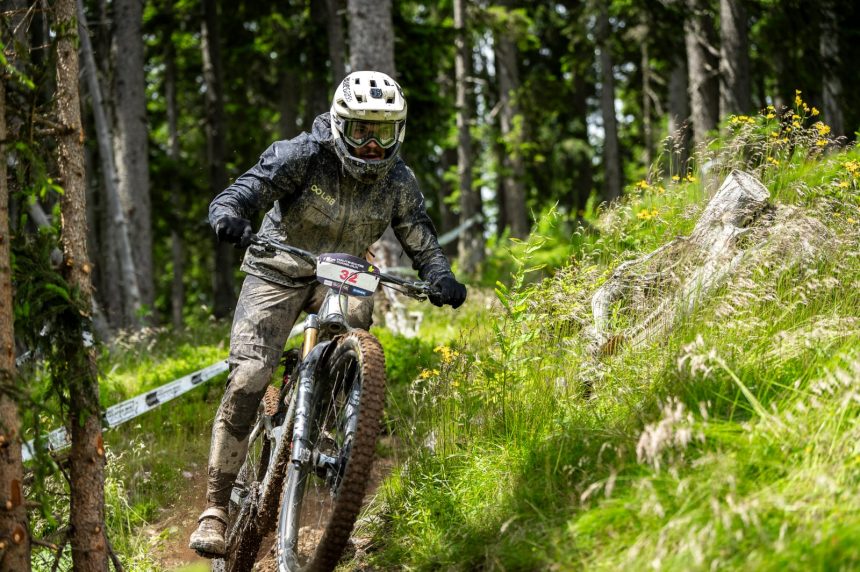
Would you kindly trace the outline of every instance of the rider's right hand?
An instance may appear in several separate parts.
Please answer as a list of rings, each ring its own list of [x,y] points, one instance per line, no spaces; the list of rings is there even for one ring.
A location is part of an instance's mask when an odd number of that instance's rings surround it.
[[[215,231],[219,241],[231,243],[240,248],[245,248],[250,244],[253,233],[251,222],[244,218],[229,216],[225,216],[218,220],[215,227]]]

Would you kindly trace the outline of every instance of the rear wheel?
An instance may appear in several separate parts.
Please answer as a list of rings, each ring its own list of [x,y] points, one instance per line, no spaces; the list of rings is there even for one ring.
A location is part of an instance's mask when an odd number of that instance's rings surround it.
[[[327,571],[335,567],[341,556],[361,507],[371,470],[384,404],[385,369],[382,348],[374,336],[362,330],[354,330],[337,339],[335,346],[317,369],[310,437],[312,452],[309,461],[293,463],[289,466],[279,518],[276,549],[280,571],[316,570]]]

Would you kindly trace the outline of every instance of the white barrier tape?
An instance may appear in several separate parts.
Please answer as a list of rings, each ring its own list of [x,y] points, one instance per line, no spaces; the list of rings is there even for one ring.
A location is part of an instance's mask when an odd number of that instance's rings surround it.
[[[139,395],[109,407],[105,411],[103,417],[108,428],[112,428],[137,417],[189,391],[206,381],[228,370],[227,360],[222,360],[212,365],[177,379],[148,392]],[[70,438],[65,428],[61,427],[52,431],[42,438],[47,444],[48,451],[52,452],[64,449],[71,445]],[[23,462],[27,462],[35,456],[35,439],[22,445]],[[302,322],[298,322],[292,329],[289,335],[290,339],[302,333],[304,329]],[[25,359],[26,355],[18,359]]]
[[[155,389],[109,407],[104,411],[104,418],[107,428],[112,428],[137,417],[185,393],[207,381],[228,370],[227,359],[214,364],[161,386]],[[64,449],[71,444],[66,428],[62,427],[47,434],[45,438],[48,450],[52,452]],[[31,440],[22,446],[23,462],[31,460],[35,454],[35,440]]]

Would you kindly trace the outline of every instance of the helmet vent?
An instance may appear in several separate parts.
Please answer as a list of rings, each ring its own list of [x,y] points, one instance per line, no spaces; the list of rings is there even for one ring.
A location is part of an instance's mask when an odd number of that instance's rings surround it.
[[[377,84],[376,80],[372,79],[370,81],[370,86],[375,88],[376,86],[377,88]]]
[[[389,80],[383,80],[383,81],[386,86],[390,86],[391,84],[387,81]]]

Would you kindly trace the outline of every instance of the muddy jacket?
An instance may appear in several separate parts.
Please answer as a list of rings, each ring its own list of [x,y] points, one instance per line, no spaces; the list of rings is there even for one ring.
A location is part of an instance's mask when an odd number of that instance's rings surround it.
[[[274,142],[261,156],[259,162],[214,199],[209,207],[209,221],[213,228],[223,216],[232,216],[250,219],[255,212],[273,205],[266,214],[258,234],[316,253],[341,252],[363,257],[369,246],[380,238],[389,223],[422,279],[432,282],[451,272],[448,261],[438,245],[435,229],[426,212],[423,196],[411,169],[399,158],[386,176],[375,184],[361,183],[346,173],[334,151],[328,112],[315,118],[311,133],[304,133],[292,139]],[[242,268],[247,273],[285,285],[308,281],[313,275],[313,269],[305,260],[283,253],[272,254],[252,245],[246,253]]]

